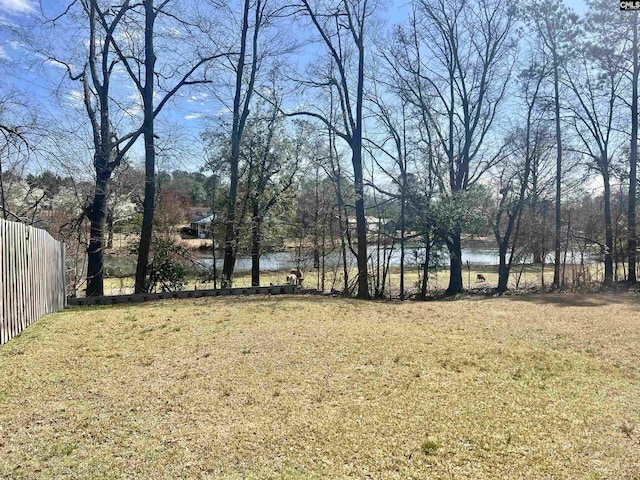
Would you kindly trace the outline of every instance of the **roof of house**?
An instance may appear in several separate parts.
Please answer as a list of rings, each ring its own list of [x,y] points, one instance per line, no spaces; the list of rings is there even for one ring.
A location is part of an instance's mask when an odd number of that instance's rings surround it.
[[[370,225],[378,224],[379,222],[383,225],[385,225],[394,220],[390,219],[382,218],[380,218],[373,216],[366,216],[365,219],[366,223]],[[356,218],[354,217],[350,217],[349,220],[350,223],[356,223]]]
[[[209,215],[209,216],[203,218],[199,220],[191,222],[191,223],[198,224],[202,224],[211,223],[213,219],[213,215]]]

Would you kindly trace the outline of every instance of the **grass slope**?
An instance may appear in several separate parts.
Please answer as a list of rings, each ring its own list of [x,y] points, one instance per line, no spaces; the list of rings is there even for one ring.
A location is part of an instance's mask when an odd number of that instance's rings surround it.
[[[226,478],[351,478],[482,479],[487,478],[640,479],[640,316],[636,297],[567,295],[429,303],[383,303],[300,297],[209,299],[72,310],[46,317],[0,349],[0,478],[50,478]]]

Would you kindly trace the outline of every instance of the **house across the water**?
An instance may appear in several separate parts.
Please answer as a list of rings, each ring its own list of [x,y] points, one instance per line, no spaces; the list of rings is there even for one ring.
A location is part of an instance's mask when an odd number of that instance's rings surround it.
[[[365,219],[367,227],[367,234],[377,233],[381,229],[382,232],[389,234],[395,233],[397,226],[396,222],[392,219],[380,218],[373,216],[366,216]],[[356,217],[351,217],[348,219],[349,227],[355,232],[357,224]]]
[[[213,215],[210,215],[196,221],[192,221],[190,225],[192,230],[196,233],[196,237],[202,239],[207,238],[211,236],[210,229],[211,231],[211,223],[213,219]]]

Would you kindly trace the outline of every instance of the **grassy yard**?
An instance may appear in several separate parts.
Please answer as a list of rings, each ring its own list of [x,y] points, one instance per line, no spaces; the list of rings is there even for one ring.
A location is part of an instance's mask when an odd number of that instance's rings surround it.
[[[466,265],[463,271],[463,286],[467,289],[489,289],[498,287],[498,266],[471,266],[468,271]],[[509,289],[541,288],[543,277],[540,266],[529,265],[522,267],[514,268],[510,276]],[[110,295],[133,294],[135,281],[133,277],[107,277],[105,281],[105,294]],[[449,281],[449,269],[444,267],[430,271],[428,295],[436,295],[441,293],[447,288]],[[421,283],[421,272],[418,268],[412,267],[405,270],[405,287],[408,295],[417,294]],[[285,284],[290,270],[261,272],[261,286]],[[400,271],[399,267],[391,267],[386,280],[386,295],[390,293],[395,297],[399,297]],[[342,270],[326,272],[325,283],[325,290],[328,291],[332,288],[342,290],[344,283]],[[588,269],[589,277],[583,287],[588,288],[602,281],[602,267],[597,264],[591,264]],[[317,270],[308,269],[304,271],[304,288],[321,288]],[[204,282],[200,279],[191,277],[187,279],[184,289],[189,290],[213,289],[213,282]],[[237,272],[234,277],[234,287],[251,287],[251,272]],[[545,287],[549,286],[553,278],[553,266],[547,265],[544,273]],[[574,271],[579,271],[579,266],[568,265],[566,273],[567,283],[572,283]],[[351,268],[349,274],[350,282],[357,278],[357,268]],[[477,278],[478,273],[485,277],[485,281],[479,282]]]
[[[0,478],[127,478],[160,479],[328,478],[501,479],[640,479],[640,304],[637,296],[544,296],[446,302],[377,303],[301,296],[206,299],[71,310],[46,317],[0,349]]]

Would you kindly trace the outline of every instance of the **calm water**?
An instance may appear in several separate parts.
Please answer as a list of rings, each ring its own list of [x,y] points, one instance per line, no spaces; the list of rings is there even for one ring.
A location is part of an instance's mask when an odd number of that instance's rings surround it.
[[[297,263],[297,252],[277,252],[262,254],[260,267],[262,271],[277,270],[283,270],[294,268]],[[462,249],[462,255],[463,263],[468,262],[473,265],[498,265],[498,249]],[[407,247],[405,251],[405,266],[417,266],[424,261],[424,248]],[[251,271],[251,257],[237,257],[235,271],[238,272]],[[342,262],[341,254],[336,250],[325,257],[325,268],[331,268]],[[198,260],[205,268],[211,268],[213,261],[210,252],[198,252]],[[400,250],[397,246],[392,252],[390,262],[392,266],[400,266]],[[313,268],[313,257],[304,257],[300,259],[300,268],[307,269]],[[376,247],[369,247],[369,254],[375,263],[377,260]],[[448,255],[443,251],[440,263],[444,265],[448,264]],[[349,254],[348,261],[351,265],[356,266],[355,257]],[[222,268],[222,258],[216,258],[216,266]],[[381,252],[381,263],[382,261],[382,250]]]

